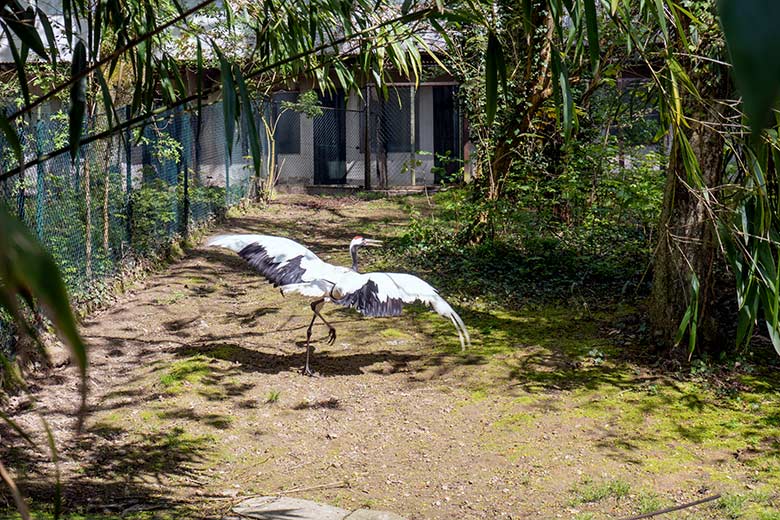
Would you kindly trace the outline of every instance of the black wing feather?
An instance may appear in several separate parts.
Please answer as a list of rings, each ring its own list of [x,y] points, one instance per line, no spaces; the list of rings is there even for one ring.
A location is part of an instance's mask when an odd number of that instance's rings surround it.
[[[402,313],[403,303],[401,299],[391,298],[384,300],[380,300],[378,293],[378,286],[373,280],[369,280],[366,284],[356,291],[348,294],[340,299],[333,300],[335,303],[354,308],[365,316],[372,317],[381,317],[398,316]]]
[[[254,268],[270,281],[275,287],[302,282],[305,271],[301,266],[302,256],[298,256],[291,259],[282,266],[282,262],[277,261],[274,257],[269,255],[264,247],[256,243],[247,245],[238,254],[243,258]]]

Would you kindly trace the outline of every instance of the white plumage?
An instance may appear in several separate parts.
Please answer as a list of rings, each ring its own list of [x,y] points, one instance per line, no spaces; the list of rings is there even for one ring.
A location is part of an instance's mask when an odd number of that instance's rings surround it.
[[[356,236],[349,245],[353,263],[352,268],[336,266],[323,261],[307,248],[288,238],[265,235],[236,234],[215,236],[207,242],[207,246],[224,247],[236,252],[275,286],[280,286],[282,294],[294,293],[317,298],[311,305],[314,315],[307,331],[307,357],[304,373],[311,374],[308,364],[311,349],[309,343],[313,322],[318,316],[330,329],[330,343],[335,342],[335,329],[318,313],[324,303],[329,301],[353,308],[365,316],[399,316],[404,304],[420,302],[428,306],[441,315],[450,319],[457,330],[462,349],[470,342],[469,334],[461,318],[430,284],[411,274],[375,272],[362,274],[358,272],[358,262],[357,251],[360,247],[381,245],[381,242]]]

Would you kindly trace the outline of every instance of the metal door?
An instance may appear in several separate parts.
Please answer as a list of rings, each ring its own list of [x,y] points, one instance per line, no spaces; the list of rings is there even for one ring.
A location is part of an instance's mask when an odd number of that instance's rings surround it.
[[[313,145],[314,151],[313,156],[314,184],[346,184],[346,135],[345,98],[342,90],[319,97],[323,110],[323,114],[313,120]]]
[[[460,166],[456,159],[461,159],[459,120],[459,115],[456,96],[457,86],[433,86],[434,124],[434,163],[436,167],[435,183],[440,183],[442,176],[449,178],[457,172]],[[438,168],[443,168],[443,172]]]

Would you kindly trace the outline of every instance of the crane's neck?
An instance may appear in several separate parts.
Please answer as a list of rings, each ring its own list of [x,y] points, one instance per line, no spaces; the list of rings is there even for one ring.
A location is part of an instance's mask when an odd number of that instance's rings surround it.
[[[358,252],[359,246],[355,245],[350,247],[350,253],[352,260],[352,264],[351,269],[356,272],[358,272]]]

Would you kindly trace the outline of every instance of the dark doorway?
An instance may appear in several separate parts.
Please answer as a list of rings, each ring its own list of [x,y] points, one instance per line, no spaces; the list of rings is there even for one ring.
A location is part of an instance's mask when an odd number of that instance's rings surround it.
[[[461,166],[457,160],[461,158],[459,123],[459,115],[457,101],[457,85],[449,86],[433,86],[433,102],[434,124],[433,133],[435,177],[434,182],[439,183],[443,180],[451,180]]]
[[[343,91],[333,92],[320,97],[320,101],[323,108],[322,116],[315,118],[313,124],[313,143],[314,151],[313,155],[314,179],[314,184],[346,184],[346,133],[345,100]]]

